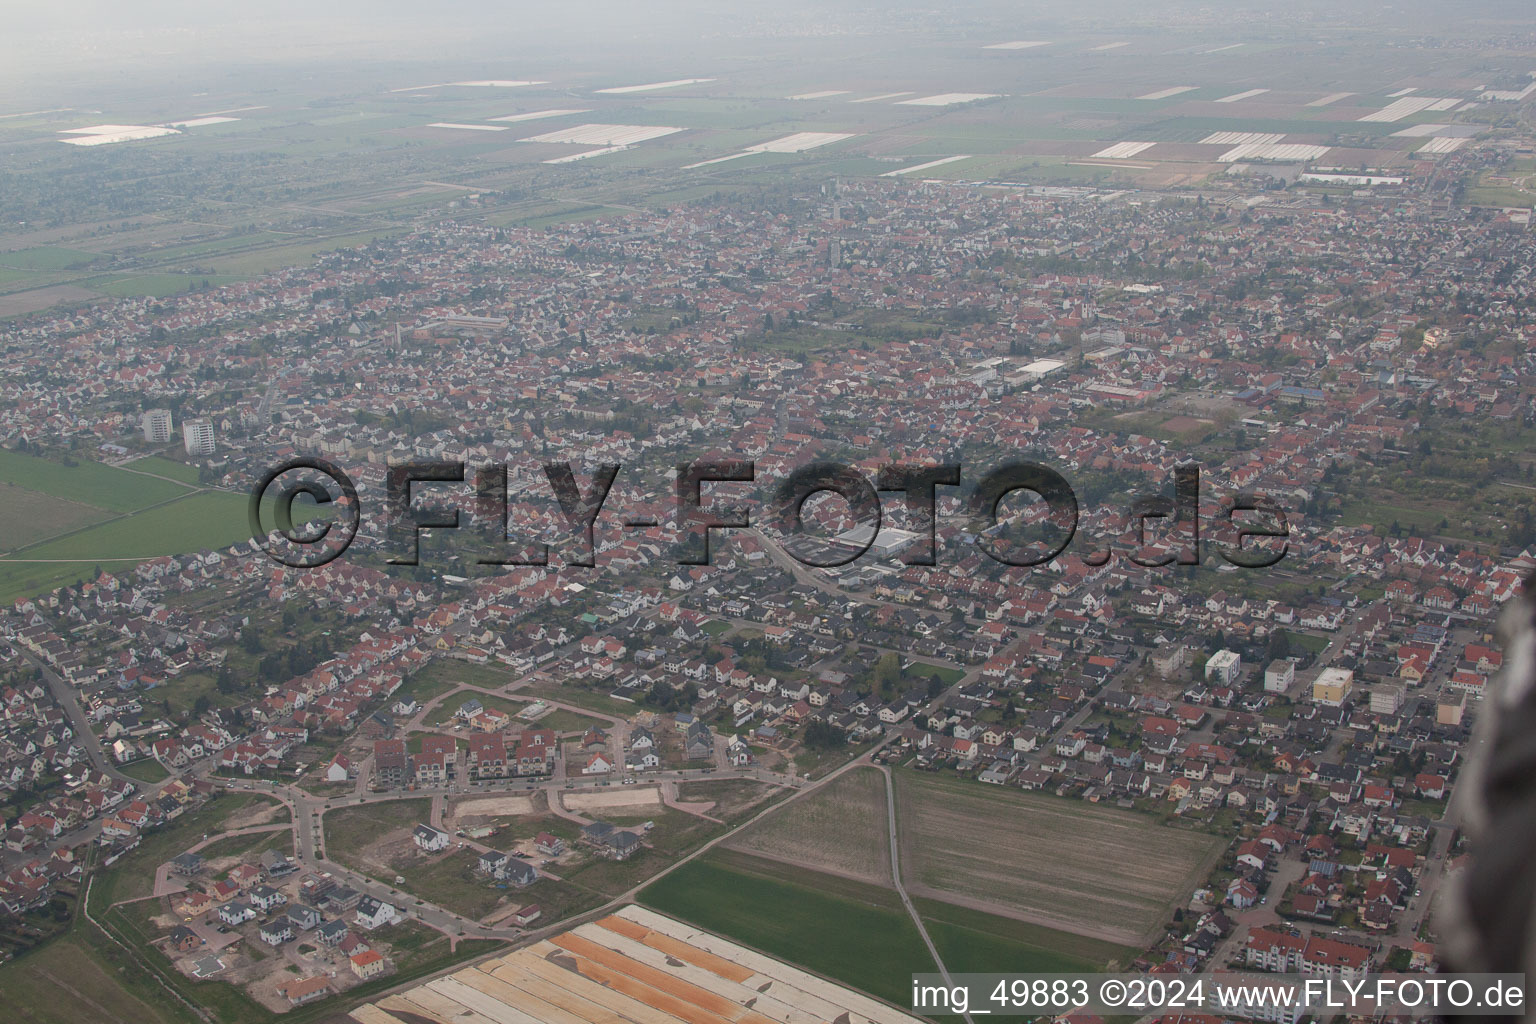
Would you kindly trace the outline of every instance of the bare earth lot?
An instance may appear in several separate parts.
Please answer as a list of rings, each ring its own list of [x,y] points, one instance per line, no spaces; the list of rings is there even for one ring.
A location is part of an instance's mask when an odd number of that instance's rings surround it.
[[[616,808],[636,808],[642,811],[662,807],[660,791],[658,787],[624,787],[600,792],[567,792],[562,795],[562,803],[566,809],[579,812],[591,810],[610,810]]]
[[[525,796],[496,796],[472,798],[455,802],[450,807],[449,817],[456,819],[474,816],[501,816],[526,815],[534,813],[533,799]]]
[[[904,881],[909,892],[1025,920],[1108,941],[1136,944],[1167,919],[1176,900],[1192,887],[1224,846],[1219,837],[1164,826],[1142,814],[947,778],[895,772]]]
[[[871,767],[848,772],[819,791],[789,804],[728,843],[730,848],[853,879],[889,885],[891,880],[884,782],[879,772]]]

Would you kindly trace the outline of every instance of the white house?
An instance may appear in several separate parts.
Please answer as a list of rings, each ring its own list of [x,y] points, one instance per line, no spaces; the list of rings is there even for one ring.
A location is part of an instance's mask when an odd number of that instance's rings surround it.
[[[356,913],[356,921],[359,927],[371,931],[404,920],[404,915],[391,904],[368,896],[359,901]]]
[[[415,844],[421,849],[428,852],[436,852],[446,849],[451,844],[452,838],[448,833],[426,824],[418,824],[413,833]]]
[[[339,754],[329,763],[326,769],[326,782],[345,782],[349,778],[350,770],[350,763],[344,755]]]

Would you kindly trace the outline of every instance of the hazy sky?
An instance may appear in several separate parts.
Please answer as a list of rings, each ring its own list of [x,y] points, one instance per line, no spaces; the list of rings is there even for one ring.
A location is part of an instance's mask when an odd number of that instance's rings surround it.
[[[331,65],[355,59],[437,62],[447,59],[524,61],[564,56],[590,59],[608,52],[642,58],[682,57],[721,39],[836,37],[841,33],[892,35],[943,28],[984,32],[1033,31],[1073,24],[1100,31],[1160,18],[1175,26],[1185,13],[1198,24],[1217,16],[1238,31],[1266,24],[1302,28],[1312,17],[1335,24],[1455,33],[1479,18],[1531,29],[1530,0],[1396,0],[1289,0],[1283,7],[1256,0],[1103,0],[555,0],[65,0],[0,0],[0,109],[80,90],[87,82],[182,73],[207,65],[304,64]]]

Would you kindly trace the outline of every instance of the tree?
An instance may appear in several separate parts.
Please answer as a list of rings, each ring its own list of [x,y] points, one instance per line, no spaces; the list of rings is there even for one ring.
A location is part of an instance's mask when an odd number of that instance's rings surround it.
[[[842,730],[828,722],[816,721],[807,726],[804,737],[805,745],[814,750],[829,750],[844,746],[847,739],[846,734]]]
[[[885,694],[893,691],[901,679],[901,669],[899,656],[893,652],[887,652],[877,661],[873,669],[872,678],[873,685],[880,693]]]

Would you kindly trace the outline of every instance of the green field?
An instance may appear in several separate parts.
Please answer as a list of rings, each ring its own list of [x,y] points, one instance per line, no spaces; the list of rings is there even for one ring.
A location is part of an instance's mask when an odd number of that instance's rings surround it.
[[[160,762],[152,758],[145,758],[122,767],[118,770],[130,777],[151,784],[156,784],[168,778],[170,773]]]
[[[204,287],[214,287],[239,280],[236,275],[201,274],[160,274],[103,275],[84,281],[84,286],[107,295],[118,297],[164,297]]]
[[[188,492],[171,482],[100,467],[132,482],[174,489],[187,496],[143,511],[126,515],[30,546],[9,560],[0,559],[0,600],[12,600],[89,578],[97,566],[109,572],[120,572],[137,562],[164,555],[180,555],[208,549],[217,550],[250,538],[246,497],[219,491]]]
[[[449,675],[449,670],[458,667],[460,663],[444,659],[439,659],[430,663],[420,671],[409,677],[394,695],[397,700],[415,700],[425,705],[434,698],[455,688],[462,681]]]
[[[713,852],[643,889],[638,902],[904,1006],[910,973],[933,970],[922,940],[893,890],[738,853]],[[921,898],[914,902],[948,970],[960,972],[1085,972],[1127,965],[1137,950]]]
[[[170,1011],[149,987],[138,986],[139,992],[131,992],[87,951],[87,947],[72,937],[64,937],[0,967],[0,987],[13,1022],[20,1024],[133,1024],[177,1024],[184,1018]]]
[[[1034,924],[977,912],[939,901],[920,898],[914,901],[942,958],[951,970],[974,972],[1008,972],[1023,971],[1044,973],[1103,970],[1109,964],[1123,970],[1140,950],[1134,947],[1117,945]]]
[[[838,882],[842,895],[740,870],[748,858],[732,858],[730,865],[714,855],[689,863],[641,891],[638,902],[903,1006],[910,999],[910,974],[936,970],[918,933],[893,892],[849,882]]]
[[[43,246],[0,253],[0,266],[32,271],[52,271],[73,269],[85,266],[101,257],[96,253],[54,246]]]
[[[7,450],[0,450],[0,480],[37,492],[115,512],[130,512],[186,494],[188,489],[170,481],[127,472],[105,464],[84,460],[72,466]]]
[[[158,556],[221,548],[250,537],[246,498],[221,492],[202,492],[129,517],[101,524],[63,539],[47,542],[27,550],[26,556],[34,558],[112,559],[146,559]]]
[[[199,485],[199,473],[197,467],[160,456],[151,455],[125,464],[121,467],[125,472],[135,472],[166,477],[194,486]]]

